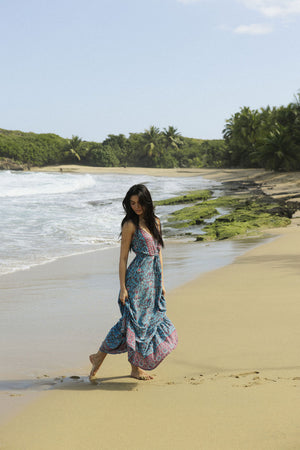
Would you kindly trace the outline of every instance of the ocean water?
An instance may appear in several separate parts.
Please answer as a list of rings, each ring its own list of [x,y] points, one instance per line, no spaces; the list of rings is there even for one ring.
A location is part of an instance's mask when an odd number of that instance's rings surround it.
[[[217,196],[222,184],[201,177],[171,178],[140,175],[98,174],[44,173],[40,172],[19,172],[1,171],[0,176],[0,216],[1,220],[0,235],[1,244],[0,263],[0,275],[26,269],[30,267],[52,261],[58,258],[118,245],[121,221],[123,216],[122,200],[130,186],[137,183],[147,184],[154,201],[178,195],[193,189],[213,189]],[[158,207],[156,211],[164,226],[169,207]]]

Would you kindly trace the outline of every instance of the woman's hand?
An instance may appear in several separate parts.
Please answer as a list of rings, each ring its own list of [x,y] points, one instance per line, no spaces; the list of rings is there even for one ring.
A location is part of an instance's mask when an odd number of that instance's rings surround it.
[[[126,298],[127,300],[128,298],[128,293],[126,288],[120,290],[120,294],[119,298],[121,303],[124,305],[125,305]]]
[[[165,289],[164,284],[162,284],[162,294],[165,295],[166,294],[166,290]]]

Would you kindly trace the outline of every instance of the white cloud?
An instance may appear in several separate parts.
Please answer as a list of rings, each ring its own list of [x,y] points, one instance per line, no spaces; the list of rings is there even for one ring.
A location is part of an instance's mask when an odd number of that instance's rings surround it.
[[[240,0],[240,2],[250,9],[256,10],[265,16],[270,18],[277,17],[286,17],[295,14],[300,14],[300,0]]]
[[[235,28],[233,31],[238,34],[261,35],[268,34],[272,32],[272,30],[273,30],[271,26],[267,24],[252,24],[248,25],[241,25]]]

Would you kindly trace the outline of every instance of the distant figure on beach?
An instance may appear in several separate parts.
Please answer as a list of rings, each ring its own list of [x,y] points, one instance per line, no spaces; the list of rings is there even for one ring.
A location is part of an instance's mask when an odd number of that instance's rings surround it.
[[[137,184],[130,188],[123,201],[123,207],[126,214],[121,225],[121,244],[119,266],[120,292],[118,301],[121,313],[121,318],[109,332],[100,347],[99,351],[89,357],[92,364],[90,375],[90,381],[94,378],[105,358],[109,354],[128,353],[128,360],[131,365],[131,377],[141,380],[150,380],[154,377],[142,370],[152,370],[176,347],[178,339],[175,327],[166,315],[165,289],[163,279],[163,269],[161,248],[164,244],[162,237],[160,221],[154,212],[154,208],[150,192],[143,184]],[[133,250],[136,256],[127,268],[129,250]]]

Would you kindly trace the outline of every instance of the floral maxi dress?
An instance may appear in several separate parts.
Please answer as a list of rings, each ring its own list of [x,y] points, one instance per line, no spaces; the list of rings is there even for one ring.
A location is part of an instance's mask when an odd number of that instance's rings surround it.
[[[109,332],[100,347],[101,352],[113,354],[128,352],[128,361],[135,366],[148,370],[154,369],[176,346],[178,341],[176,329],[166,315],[166,302],[162,292],[162,273],[159,255],[160,246],[150,233],[138,227],[133,236],[131,247],[136,256],[127,269],[125,282],[128,293],[128,298],[123,306],[119,299],[119,305],[122,317]]]

